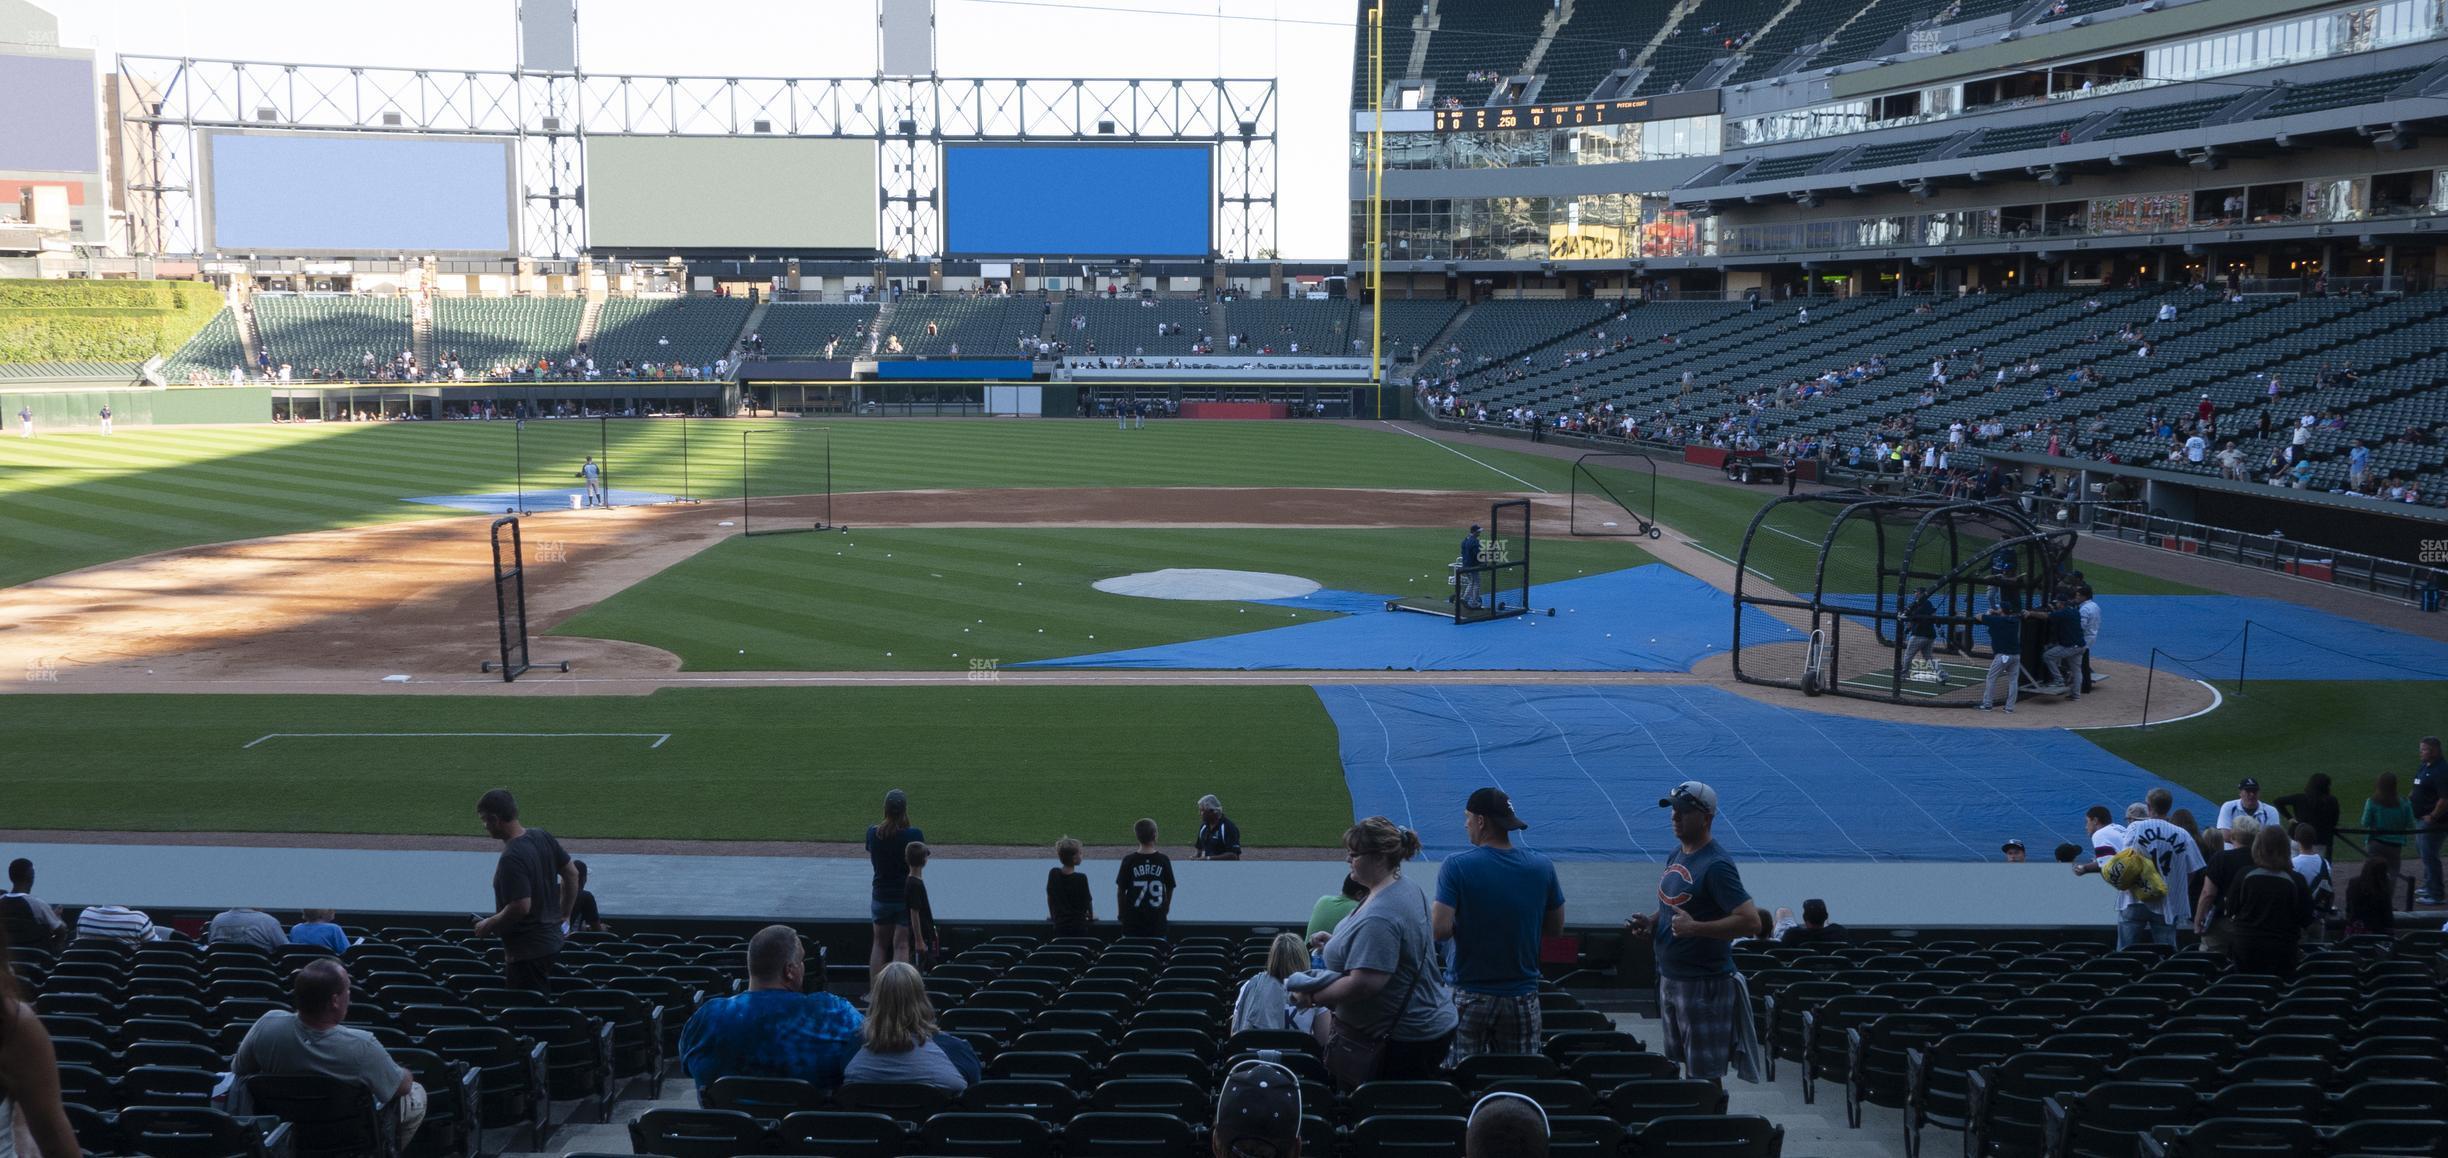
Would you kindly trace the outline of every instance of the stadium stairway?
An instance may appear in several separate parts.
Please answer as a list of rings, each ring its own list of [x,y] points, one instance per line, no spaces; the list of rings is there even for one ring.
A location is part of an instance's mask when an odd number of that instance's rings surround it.
[[[583,349],[591,349],[600,325],[605,298],[590,295],[586,300],[574,339],[577,347]]]

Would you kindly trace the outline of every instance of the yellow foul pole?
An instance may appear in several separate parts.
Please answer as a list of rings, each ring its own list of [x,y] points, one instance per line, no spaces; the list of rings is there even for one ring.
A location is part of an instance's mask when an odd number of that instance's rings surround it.
[[[1371,297],[1372,331],[1371,337],[1372,379],[1377,397],[1377,418],[1385,418],[1385,383],[1382,323],[1383,184],[1384,0],[1373,0],[1370,13],[1370,105],[1373,121],[1367,148],[1369,217],[1367,287]]]

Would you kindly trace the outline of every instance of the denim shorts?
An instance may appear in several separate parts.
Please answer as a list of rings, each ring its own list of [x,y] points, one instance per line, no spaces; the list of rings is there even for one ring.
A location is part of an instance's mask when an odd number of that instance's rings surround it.
[[[906,923],[907,905],[902,902],[871,901],[871,915],[872,923],[878,925],[900,925]]]

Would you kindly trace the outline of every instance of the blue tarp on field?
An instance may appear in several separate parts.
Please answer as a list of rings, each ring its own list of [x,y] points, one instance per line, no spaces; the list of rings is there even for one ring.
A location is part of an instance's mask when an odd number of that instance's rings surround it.
[[[1718,792],[1721,812],[1715,835],[1738,859],[1800,861],[1995,861],[2005,840],[2020,839],[2041,859],[2060,841],[2081,841],[2083,810],[2098,803],[2118,813],[2163,781],[2068,731],[1889,723],[1826,715],[1697,686],[1492,685],[1348,685],[1315,688],[1335,722],[1355,816],[1386,815],[1418,830],[1432,857],[1464,849],[1463,802],[1478,786],[1502,786],[1531,828],[1517,839],[1552,857],[1580,860],[1662,860],[1671,847],[1671,829],[1657,800],[1681,780],[1703,780]],[[2177,804],[2207,818],[2215,804],[2176,788]]]
[[[449,507],[487,514],[511,513],[522,496],[519,492],[495,492],[475,494],[411,497],[403,501]],[[543,513],[574,510],[571,499],[584,496],[584,487],[530,488],[523,493],[525,513]],[[672,503],[678,497],[665,493],[615,489],[606,492],[609,504],[616,507]]]
[[[2163,655],[2160,668],[2217,681],[2235,680],[2240,659],[2248,680],[2448,680],[2448,644],[2278,600],[2220,595],[2102,595],[2102,630],[2096,656],[2137,664],[2149,664],[2153,646],[2181,661],[2173,665]],[[2248,642],[2244,630],[2248,618],[2253,623]]]
[[[1239,635],[1031,662],[1016,667],[1160,669],[1164,670],[1687,671],[1702,658],[1727,649],[1731,619],[1731,598],[1707,584],[1661,563],[1533,586],[1530,604],[1557,612],[1460,625],[1443,616],[1381,610],[1390,597],[1328,592],[1324,610],[1356,609],[1343,617]],[[1745,615],[1746,642],[1767,643],[1805,638],[1762,612]],[[1274,601],[1284,606],[1317,606],[1294,599]]]

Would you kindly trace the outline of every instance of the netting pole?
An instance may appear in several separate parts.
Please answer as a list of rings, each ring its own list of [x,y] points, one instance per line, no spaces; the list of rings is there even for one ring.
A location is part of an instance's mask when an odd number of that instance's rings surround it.
[[[2146,730],[2149,725],[2149,709],[2153,685],[2155,681],[2156,661],[2160,650],[2154,647],[2150,650],[2149,663],[2146,675],[2145,692],[2140,727]]]
[[[679,497],[682,502],[690,501],[689,449],[688,414],[684,412],[680,417],[683,446],[683,489]]]
[[[2249,640],[2253,621],[2248,618],[2244,623],[2239,658],[2236,691],[2239,696],[2244,689],[2246,674],[2246,667],[2249,655]]]
[[[612,485],[609,467],[608,444],[608,432],[609,414],[599,416],[599,473],[602,491],[602,506],[608,509],[615,505],[611,499]]]

